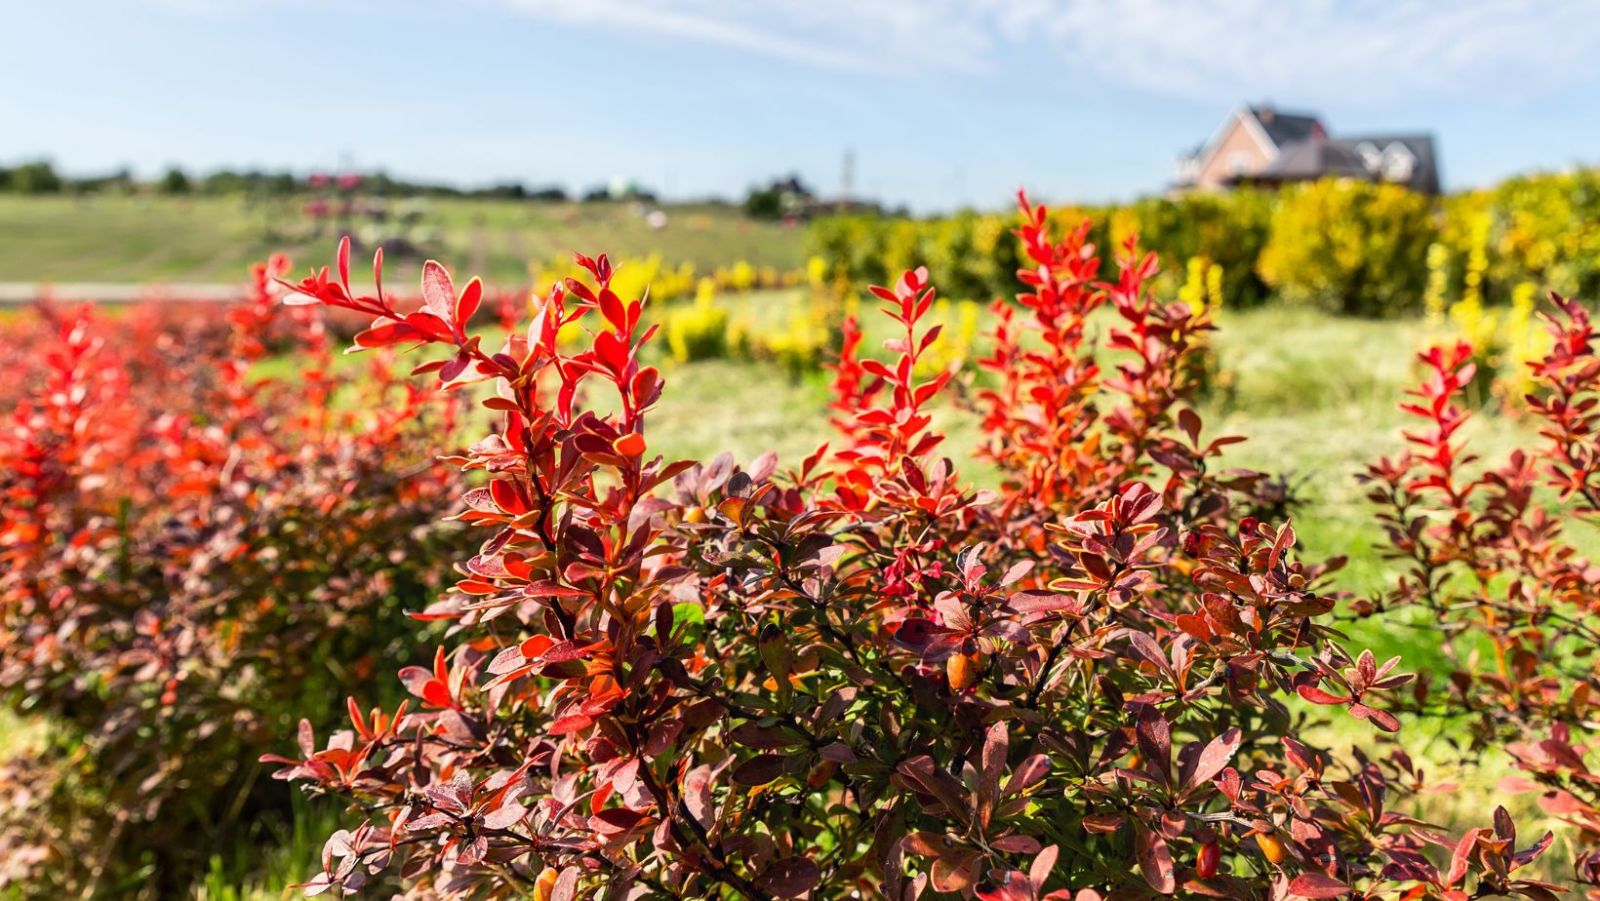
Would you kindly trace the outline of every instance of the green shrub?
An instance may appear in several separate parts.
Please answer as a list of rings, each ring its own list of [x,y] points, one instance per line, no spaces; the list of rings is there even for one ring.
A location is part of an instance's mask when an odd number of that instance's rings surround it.
[[[1142,244],[1157,249],[1166,260],[1202,260],[1222,268],[1222,299],[1226,306],[1235,309],[1257,307],[1267,299],[1268,290],[1256,271],[1256,263],[1268,238],[1273,208],[1273,195],[1257,191],[1240,191],[1227,194],[1190,194],[1172,198],[1146,198],[1131,205],[1131,225],[1136,228]],[[1166,273],[1170,281],[1182,279],[1183,272]],[[1168,284],[1161,287],[1170,291],[1174,285]]]

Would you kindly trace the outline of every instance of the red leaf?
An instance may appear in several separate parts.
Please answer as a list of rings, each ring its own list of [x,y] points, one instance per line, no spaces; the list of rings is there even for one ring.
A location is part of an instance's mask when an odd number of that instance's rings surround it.
[[[350,238],[346,235],[341,238],[337,253],[337,268],[341,283],[348,292],[349,280],[349,262],[351,245]]]
[[[550,735],[563,735],[584,730],[593,724],[593,718],[580,714],[560,717],[550,725],[547,731]]]
[[[480,306],[483,293],[483,285],[479,278],[473,277],[462,290],[454,305],[454,314],[453,323],[459,328],[464,327]]]
[[[517,515],[528,512],[529,508],[521,490],[509,479],[496,479],[489,483],[490,493],[494,501],[501,509],[510,514]]]
[[[1338,705],[1348,703],[1350,698],[1329,693],[1315,686],[1307,685],[1297,687],[1297,693],[1304,699],[1312,703],[1322,705]]]
[[[450,707],[454,703],[447,685],[437,679],[430,679],[424,686],[421,694],[424,701],[429,704],[438,707]]]
[[[1336,879],[1319,872],[1309,871],[1299,875],[1289,885],[1289,894],[1309,899],[1323,899],[1340,897],[1351,892],[1350,887]]]
[[[1162,895],[1175,893],[1176,883],[1170,851],[1164,839],[1158,834],[1141,825],[1135,825],[1136,849],[1142,873],[1150,886]]]
[[[1230,728],[1221,735],[1213,738],[1202,751],[1195,766],[1195,770],[1188,779],[1188,786],[1192,788],[1208,782],[1225,767],[1238,747],[1241,739],[1240,730],[1236,728]]]
[[[769,866],[758,881],[758,885],[777,898],[794,898],[812,890],[820,881],[820,868],[808,858],[801,856],[795,856],[778,859]]]
[[[429,260],[424,264],[421,281],[424,309],[436,317],[442,322],[448,323],[452,321],[456,298],[449,272],[437,261]]]
[[[421,334],[413,327],[403,322],[388,321],[365,330],[354,336],[354,343],[360,347],[371,348],[386,346],[408,340],[422,338]]]

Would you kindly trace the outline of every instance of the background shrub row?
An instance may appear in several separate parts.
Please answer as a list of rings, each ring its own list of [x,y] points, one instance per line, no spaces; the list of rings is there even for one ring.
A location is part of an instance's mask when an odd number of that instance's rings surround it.
[[[1094,219],[1093,242],[1108,249],[1136,230],[1144,244],[1168,260],[1204,259],[1223,268],[1225,303],[1238,307],[1258,306],[1274,296],[1343,313],[1374,316],[1419,312],[1431,270],[1453,292],[1463,291],[1475,257],[1485,260],[1481,290],[1488,303],[1508,303],[1518,285],[1529,281],[1570,295],[1593,296],[1600,282],[1600,169],[1513,177],[1493,187],[1434,199],[1395,186],[1333,180],[1289,187],[1277,192],[1253,191],[1143,199],[1122,207],[1063,207],[1052,212],[1059,224]],[[812,224],[812,249],[837,273],[857,283],[889,281],[902,269],[924,264],[950,297],[986,300],[1006,295],[1019,258],[1006,215],[963,212],[952,216],[920,220],[852,216],[823,219]],[[1169,291],[1184,274],[1179,266],[1165,274]]]

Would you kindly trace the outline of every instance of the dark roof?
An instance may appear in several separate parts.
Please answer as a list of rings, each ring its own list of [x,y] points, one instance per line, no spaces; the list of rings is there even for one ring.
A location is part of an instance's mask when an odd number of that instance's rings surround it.
[[[1281,147],[1279,154],[1268,166],[1242,180],[1278,183],[1330,177],[1348,177],[1382,181],[1395,181],[1421,193],[1438,194],[1440,182],[1432,137],[1425,135],[1381,135],[1331,139],[1310,139],[1290,143]],[[1391,159],[1409,167],[1391,172],[1385,170]],[[1411,156],[1408,162],[1401,153],[1402,149]]]
[[[1434,142],[1431,135],[1421,134],[1390,134],[1342,137],[1330,142],[1337,145],[1360,160],[1364,151],[1388,152],[1394,146],[1404,147],[1415,159],[1411,178],[1405,182],[1409,187],[1423,193],[1438,194],[1441,182]]]
[[[1281,148],[1290,143],[1307,140],[1323,130],[1317,116],[1298,113],[1286,113],[1267,106],[1251,106],[1246,109],[1277,147]]]
[[[1343,146],[1342,142],[1327,140],[1304,140],[1290,143],[1282,147],[1278,156],[1258,173],[1257,177],[1264,179],[1290,181],[1342,175],[1354,176],[1366,173],[1354,150]]]

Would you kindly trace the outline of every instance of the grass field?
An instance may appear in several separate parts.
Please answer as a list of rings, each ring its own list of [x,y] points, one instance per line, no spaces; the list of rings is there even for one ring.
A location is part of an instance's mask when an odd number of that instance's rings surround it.
[[[345,226],[327,222],[320,229],[302,213],[304,198],[252,201],[242,197],[191,197],[96,195],[80,198],[0,195],[0,282],[233,282],[245,279],[250,264],[278,251],[288,252],[299,266],[327,263]],[[665,206],[667,225],[654,230],[632,203],[555,204],[505,200],[445,198],[420,201],[422,252],[497,284],[517,285],[527,280],[527,261],[546,261],[574,250],[624,257],[659,252],[668,262],[692,262],[702,269],[743,261],[790,270],[803,264],[803,228],[747,219],[738,208],[706,205]],[[397,283],[411,284],[420,260],[391,260]]]

